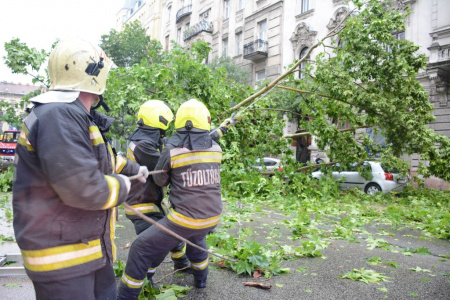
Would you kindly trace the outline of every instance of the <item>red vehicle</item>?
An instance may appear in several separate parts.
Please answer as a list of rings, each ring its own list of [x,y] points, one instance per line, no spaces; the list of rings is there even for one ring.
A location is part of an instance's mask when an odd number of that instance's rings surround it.
[[[5,130],[1,138],[0,145],[0,156],[2,160],[8,160],[12,161],[14,158],[15,153],[15,149],[17,145],[18,137],[19,139],[20,131],[18,130]]]

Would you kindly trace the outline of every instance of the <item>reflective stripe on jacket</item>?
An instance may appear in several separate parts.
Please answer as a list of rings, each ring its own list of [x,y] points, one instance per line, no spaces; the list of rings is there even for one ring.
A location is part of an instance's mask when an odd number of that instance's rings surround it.
[[[28,276],[34,281],[39,282],[51,281],[56,279],[63,280],[88,274],[112,262],[115,256],[114,231],[116,216],[116,207],[126,200],[127,192],[123,181],[116,173],[116,169],[125,175],[136,175],[140,166],[134,162],[117,160],[111,148],[83,104],[78,99],[71,103],[59,103],[37,104],[24,122],[16,151],[13,191],[14,229],[17,242],[21,250]]]

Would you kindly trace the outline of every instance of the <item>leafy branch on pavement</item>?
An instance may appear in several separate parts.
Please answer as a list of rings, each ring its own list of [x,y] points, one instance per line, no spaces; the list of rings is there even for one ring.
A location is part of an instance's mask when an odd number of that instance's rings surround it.
[[[341,276],[339,277],[345,279],[349,279],[366,283],[366,284],[373,283],[379,284],[379,282],[386,282],[389,277],[386,276],[373,270],[367,270],[364,268],[360,268],[362,269],[353,269],[352,271],[348,272]]]

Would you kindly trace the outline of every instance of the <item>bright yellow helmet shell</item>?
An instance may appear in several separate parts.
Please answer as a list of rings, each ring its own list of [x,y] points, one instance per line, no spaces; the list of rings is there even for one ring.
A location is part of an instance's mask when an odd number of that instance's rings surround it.
[[[195,99],[192,99],[183,103],[179,108],[176,114],[175,123],[175,129],[185,128],[186,124],[188,121],[192,122],[193,129],[195,128],[209,131],[211,127],[210,122],[211,124],[211,119],[209,111],[203,103]]]
[[[138,121],[141,120],[143,121],[144,125],[165,130],[169,127],[170,122],[172,122],[174,116],[171,110],[163,101],[157,100],[149,100],[144,103],[140,108],[138,114]]]
[[[50,55],[48,65],[48,70],[51,84],[49,90],[76,91],[87,92],[92,94],[101,95],[104,91],[106,87],[106,82],[108,74],[113,63],[99,47],[87,41],[80,39],[71,39],[58,42]]]

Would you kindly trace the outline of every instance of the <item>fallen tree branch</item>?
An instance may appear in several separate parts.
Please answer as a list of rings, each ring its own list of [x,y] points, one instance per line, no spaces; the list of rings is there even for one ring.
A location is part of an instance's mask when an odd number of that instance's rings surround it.
[[[312,133],[310,132],[300,132],[302,133],[287,134],[283,135],[283,138],[292,138],[299,137],[307,135],[312,135]],[[365,125],[363,126],[358,126],[355,128],[350,128],[338,129],[339,132],[355,131],[356,129],[360,129],[373,127],[376,125]]]
[[[268,284],[259,283],[253,282],[244,282],[242,283],[246,286],[250,286],[257,287],[263,289],[271,289],[272,285]]]
[[[301,114],[290,110],[284,109],[268,108],[251,108],[247,110],[258,110],[275,111],[279,111],[293,114],[301,116],[305,116]]]

